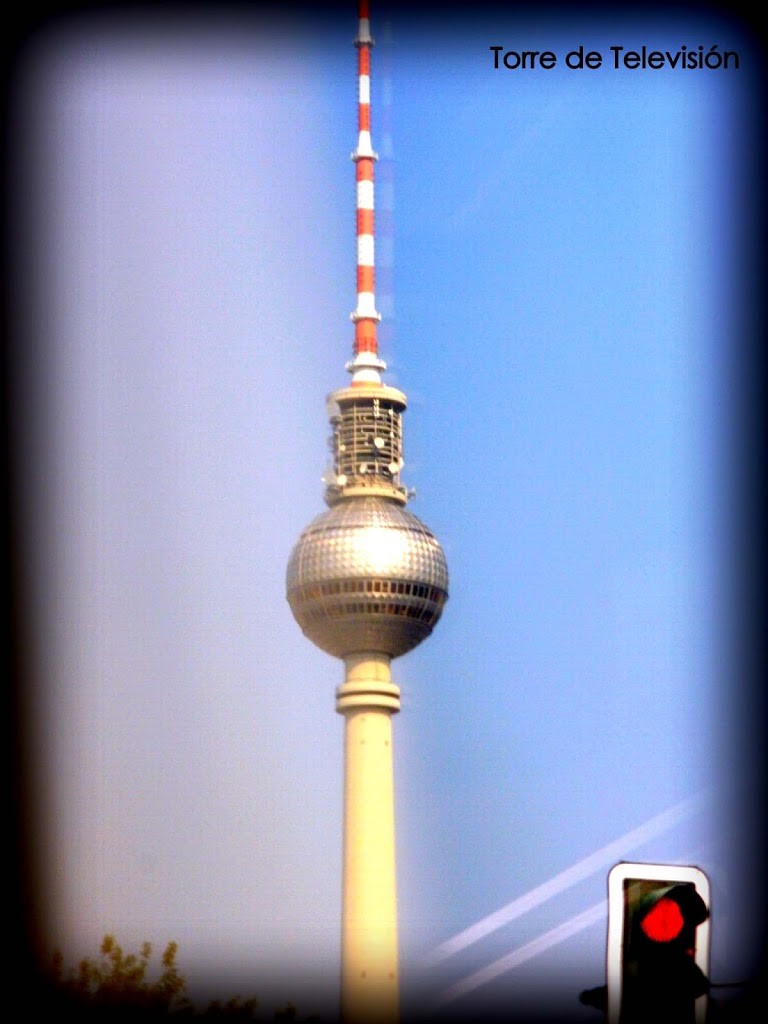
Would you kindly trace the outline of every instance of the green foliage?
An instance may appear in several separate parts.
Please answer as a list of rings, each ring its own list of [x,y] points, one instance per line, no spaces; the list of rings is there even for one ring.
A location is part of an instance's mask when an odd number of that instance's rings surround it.
[[[177,968],[177,943],[169,942],[161,958],[159,975],[152,981],[150,967],[152,944],[144,942],[138,954],[125,954],[113,935],[106,935],[102,942],[98,959],[83,959],[77,967],[65,972],[61,953],[54,953],[50,972],[54,988],[67,1009],[76,1010],[89,1019],[97,1017],[109,1020],[135,1018],[142,1020],[172,1016],[179,1018],[202,1017],[208,1022],[224,1018],[229,1022],[258,1020],[258,1002],[256,998],[242,999],[239,995],[224,1002],[213,1000],[202,1010],[196,1010],[186,995],[186,981]],[[274,1020],[283,1024],[293,1024],[297,1021],[296,1008],[288,1003],[284,1008],[275,1010]]]
[[[54,954],[52,975],[55,985],[71,1000],[84,1007],[143,1011],[149,1014],[164,1015],[191,1011],[191,1005],[185,995],[185,980],[179,973],[176,962],[177,944],[170,941],[162,956],[160,976],[153,981],[147,978],[153,948],[149,942],[143,943],[138,954],[125,954],[113,936],[106,935],[101,944],[99,960],[84,959],[65,976],[61,954]]]

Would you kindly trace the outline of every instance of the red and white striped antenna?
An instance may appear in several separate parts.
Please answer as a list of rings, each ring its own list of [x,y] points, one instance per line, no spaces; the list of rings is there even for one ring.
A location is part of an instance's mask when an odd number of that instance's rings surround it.
[[[355,43],[358,50],[358,81],[359,85],[358,122],[358,144],[351,157],[356,164],[357,305],[350,317],[355,324],[354,359],[346,365],[354,385],[368,385],[381,383],[380,373],[387,367],[378,355],[377,323],[382,319],[375,306],[374,232],[374,165],[378,157],[372,148],[371,139],[370,94],[370,52],[374,42],[370,34],[369,9],[368,0],[358,0],[358,33]]]

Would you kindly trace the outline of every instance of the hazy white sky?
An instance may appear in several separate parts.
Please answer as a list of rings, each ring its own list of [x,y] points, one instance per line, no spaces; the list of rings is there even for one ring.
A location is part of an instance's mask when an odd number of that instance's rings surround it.
[[[733,27],[718,21],[549,21],[509,4],[438,25],[374,7],[374,144],[385,156],[376,173],[393,185],[393,263],[386,378],[407,392],[405,481],[419,492],[411,507],[441,538],[451,570],[451,599],[434,637],[394,667],[404,706],[395,723],[399,874],[404,992],[439,991],[604,899],[607,866],[424,975],[419,962],[440,943],[685,799],[703,793],[711,803],[625,857],[701,864],[722,907],[736,905],[741,851],[717,808],[740,778],[731,720],[740,701],[724,665],[733,595],[726,587],[731,515],[727,469],[740,243],[738,184],[751,52]],[[303,639],[284,599],[284,566],[299,531],[323,508],[320,478],[327,460],[324,394],[345,383],[354,296],[355,11],[323,19],[292,8],[281,21],[257,3],[178,22],[168,16],[74,18],[49,26],[26,55],[15,98],[28,129],[19,144],[26,324],[34,341],[30,453],[41,764],[46,780],[50,934],[71,960],[94,953],[105,931],[129,947],[178,940],[182,970],[195,985],[309,1005],[322,976],[333,993],[339,949],[342,720],[332,710],[342,667]],[[740,49],[742,71],[494,71],[490,45],[567,52],[582,42],[607,54],[611,45]],[[488,1000],[522,998],[546,976],[578,1019],[577,991],[603,981],[605,917],[486,987]],[[724,913],[713,925],[713,969],[740,976],[740,944]]]

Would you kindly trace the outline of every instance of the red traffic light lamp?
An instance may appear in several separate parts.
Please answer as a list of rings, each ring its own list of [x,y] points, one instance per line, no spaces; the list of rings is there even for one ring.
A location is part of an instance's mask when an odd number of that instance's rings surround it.
[[[607,1024],[704,1024],[709,986],[707,978],[709,943],[709,883],[702,871],[692,866],[622,863],[613,868],[608,878],[609,901],[607,972]]]
[[[639,923],[640,930],[649,941],[664,943],[676,940],[680,935],[685,925],[685,919],[676,900],[667,895],[662,895],[643,916]]]

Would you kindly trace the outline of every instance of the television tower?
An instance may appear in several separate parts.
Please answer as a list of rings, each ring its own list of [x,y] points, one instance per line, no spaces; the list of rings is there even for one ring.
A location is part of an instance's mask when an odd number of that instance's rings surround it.
[[[357,210],[357,305],[351,316],[354,326],[353,359],[345,366],[352,376],[349,385],[333,392],[328,398],[333,466],[324,479],[329,509],[313,520],[300,536],[288,561],[286,585],[288,603],[304,634],[322,650],[345,661],[345,679],[336,691],[336,709],[344,718],[344,809],[341,974],[341,1013],[346,1024],[394,1024],[399,1014],[392,737],[391,718],[400,708],[400,690],[391,679],[390,661],[410,651],[431,633],[447,600],[448,576],[444,553],[432,532],[405,507],[409,494],[399,478],[402,468],[402,415],[406,407],[406,395],[381,381],[386,366],[378,354],[374,274],[374,168],[377,157],[370,142],[370,59],[372,45],[367,0],[358,0],[359,129],[357,147],[351,156],[356,166]]]

